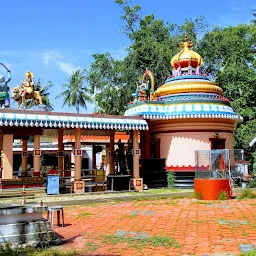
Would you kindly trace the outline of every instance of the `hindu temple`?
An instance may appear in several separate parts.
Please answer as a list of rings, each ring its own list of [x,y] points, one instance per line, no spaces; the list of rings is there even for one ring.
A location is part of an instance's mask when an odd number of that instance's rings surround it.
[[[146,119],[149,126],[149,131],[142,131],[141,136],[142,163],[150,161],[149,159],[162,159],[157,165],[165,165],[166,170],[174,172],[178,175],[189,175],[193,177],[196,168],[195,155],[196,150],[228,149],[233,150],[233,134],[235,124],[242,121],[242,117],[235,113],[231,107],[228,99],[223,96],[223,90],[216,83],[212,81],[205,75],[203,75],[201,70],[203,63],[202,57],[191,49],[193,44],[188,39],[186,34],[184,42],[180,43],[181,51],[171,59],[172,73],[165,81],[165,83],[154,90],[155,87],[153,74],[148,69],[144,74],[141,85],[137,87],[134,100],[130,105],[124,116],[142,116]],[[148,166],[152,166],[152,164],[145,164],[143,170],[146,175]],[[206,166],[201,166],[202,168],[209,168]],[[190,180],[192,186],[193,179]]]
[[[8,80],[1,78],[2,87],[1,98],[3,107],[0,112],[1,188],[19,188],[23,186],[44,186],[43,170],[49,165],[55,165],[60,175],[65,187],[69,187],[76,193],[84,193],[88,187],[97,186],[98,173],[102,173],[100,181],[104,191],[105,186],[112,190],[119,183],[126,183],[126,189],[133,187],[137,190],[142,190],[145,183],[150,187],[162,187],[167,185],[166,171],[175,172],[176,187],[193,187],[196,167],[195,151],[201,150],[224,149],[233,150],[233,138],[234,126],[243,119],[233,111],[228,100],[223,95],[223,90],[206,76],[202,74],[201,70],[203,63],[202,57],[191,49],[193,43],[185,36],[184,42],[180,43],[181,51],[171,59],[172,73],[161,86],[156,86],[153,73],[147,69],[142,78],[142,83],[138,85],[134,94],[134,100],[130,104],[124,116],[115,116],[95,114],[82,114],[50,112],[45,108],[40,91],[34,90],[34,76],[32,72],[27,71],[21,85],[12,88],[11,96],[17,104],[18,109],[8,108],[9,102],[9,88],[7,84],[10,80],[10,70],[6,69]],[[102,166],[97,169],[96,160],[98,152],[100,154]],[[200,161],[200,169],[210,169],[208,164]],[[35,101],[35,106],[31,108],[26,108],[27,102]],[[51,157],[45,160],[45,152]],[[109,187],[106,181],[111,181]]]

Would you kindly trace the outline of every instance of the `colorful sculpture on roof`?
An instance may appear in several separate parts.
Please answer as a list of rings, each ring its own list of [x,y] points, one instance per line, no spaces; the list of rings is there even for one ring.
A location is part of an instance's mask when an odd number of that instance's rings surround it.
[[[147,68],[142,78],[142,84],[140,85],[137,84],[137,87],[135,92],[133,95],[135,96],[134,103],[138,102],[139,101],[147,100],[148,98],[151,100],[155,99],[154,98],[154,85],[155,85],[154,81],[154,77],[152,72],[148,69]]]
[[[4,64],[0,63],[1,66],[6,70],[8,78],[6,80],[4,75],[0,74],[0,106],[1,108],[10,107],[10,102],[9,89],[8,84],[11,80],[11,72]]]
[[[19,109],[21,104],[22,104],[24,109],[26,106],[26,101],[30,99],[35,99],[36,105],[42,105],[42,101],[41,92],[45,89],[43,88],[42,90],[38,91],[34,91],[34,76],[32,72],[28,71],[25,74],[24,80],[22,81],[20,86],[18,87],[14,87],[12,90],[12,97],[18,104],[18,109]]]

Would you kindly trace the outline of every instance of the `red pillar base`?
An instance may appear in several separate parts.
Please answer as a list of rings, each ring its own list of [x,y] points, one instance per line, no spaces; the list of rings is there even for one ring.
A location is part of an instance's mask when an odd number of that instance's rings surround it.
[[[231,189],[230,180],[228,179],[201,179],[195,178],[194,181],[194,189],[196,193],[200,193],[202,197],[203,200],[218,200],[219,194],[222,192],[226,192],[227,196],[231,199],[232,197],[232,193]]]
[[[131,188],[137,191],[143,191],[143,179],[141,178],[133,178],[130,180],[130,184]]]

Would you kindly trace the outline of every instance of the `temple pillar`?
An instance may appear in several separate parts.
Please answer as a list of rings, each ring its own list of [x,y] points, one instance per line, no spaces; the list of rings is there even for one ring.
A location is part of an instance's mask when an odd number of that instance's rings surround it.
[[[63,135],[63,129],[58,129],[58,170],[64,171],[64,152]]]
[[[33,167],[33,176],[40,176],[40,160],[41,156],[40,141],[40,135],[34,135],[34,150]]]
[[[3,133],[0,133],[0,151],[2,151],[3,145]]]
[[[139,162],[140,152],[138,138],[138,132],[139,131],[135,130],[133,132],[133,178],[131,179],[131,183],[132,187],[136,190],[141,191],[143,190],[143,182],[142,178],[140,178]]]
[[[81,139],[81,128],[75,128],[75,174],[74,189],[74,193],[78,193],[77,194],[85,192],[84,181],[81,181],[82,160]]]
[[[141,155],[141,159],[145,159],[145,151],[146,147],[145,142],[145,131],[140,131],[140,141]]]
[[[22,171],[23,173],[27,171],[27,166],[28,148],[27,149],[28,145],[28,140],[26,139],[22,139]]]
[[[12,179],[13,177],[13,134],[4,134],[3,136],[3,140],[2,157],[2,164],[3,168],[2,179]]]
[[[92,169],[96,169],[96,155],[95,148],[95,144],[92,144]]]
[[[145,158],[146,159],[147,159],[151,158],[150,145],[151,144],[150,137],[150,131],[146,130],[145,132],[144,130],[144,142],[145,156],[144,154]]]
[[[115,137],[115,131],[113,131],[112,133],[111,131],[110,138],[110,151],[109,156],[110,170],[110,174],[113,174],[115,171],[114,154],[114,146],[115,140],[114,135]]]
[[[106,144],[106,176],[110,174],[111,173],[110,168],[110,152],[111,154],[110,149],[110,144]]]

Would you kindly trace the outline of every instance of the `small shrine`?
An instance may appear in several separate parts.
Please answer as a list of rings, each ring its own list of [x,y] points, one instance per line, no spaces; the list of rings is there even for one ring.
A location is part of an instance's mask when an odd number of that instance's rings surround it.
[[[174,171],[177,175],[187,173],[193,174],[196,170],[195,155],[195,151],[200,150],[226,149],[233,150],[233,134],[235,124],[242,121],[242,117],[235,113],[231,107],[228,99],[223,96],[223,90],[206,76],[202,74],[201,68],[203,64],[202,56],[190,49],[193,44],[188,39],[186,34],[184,42],[180,43],[181,51],[171,59],[172,75],[168,76],[164,84],[160,86],[155,90],[155,86],[153,74],[148,69],[143,76],[142,85],[138,86],[134,95],[135,99],[129,106],[124,116],[142,116],[147,120],[149,127],[149,131],[142,132],[146,135],[141,134],[142,163],[149,159],[164,159],[166,171]],[[146,168],[142,165],[145,174],[147,172]],[[199,168],[210,168],[207,165]]]

